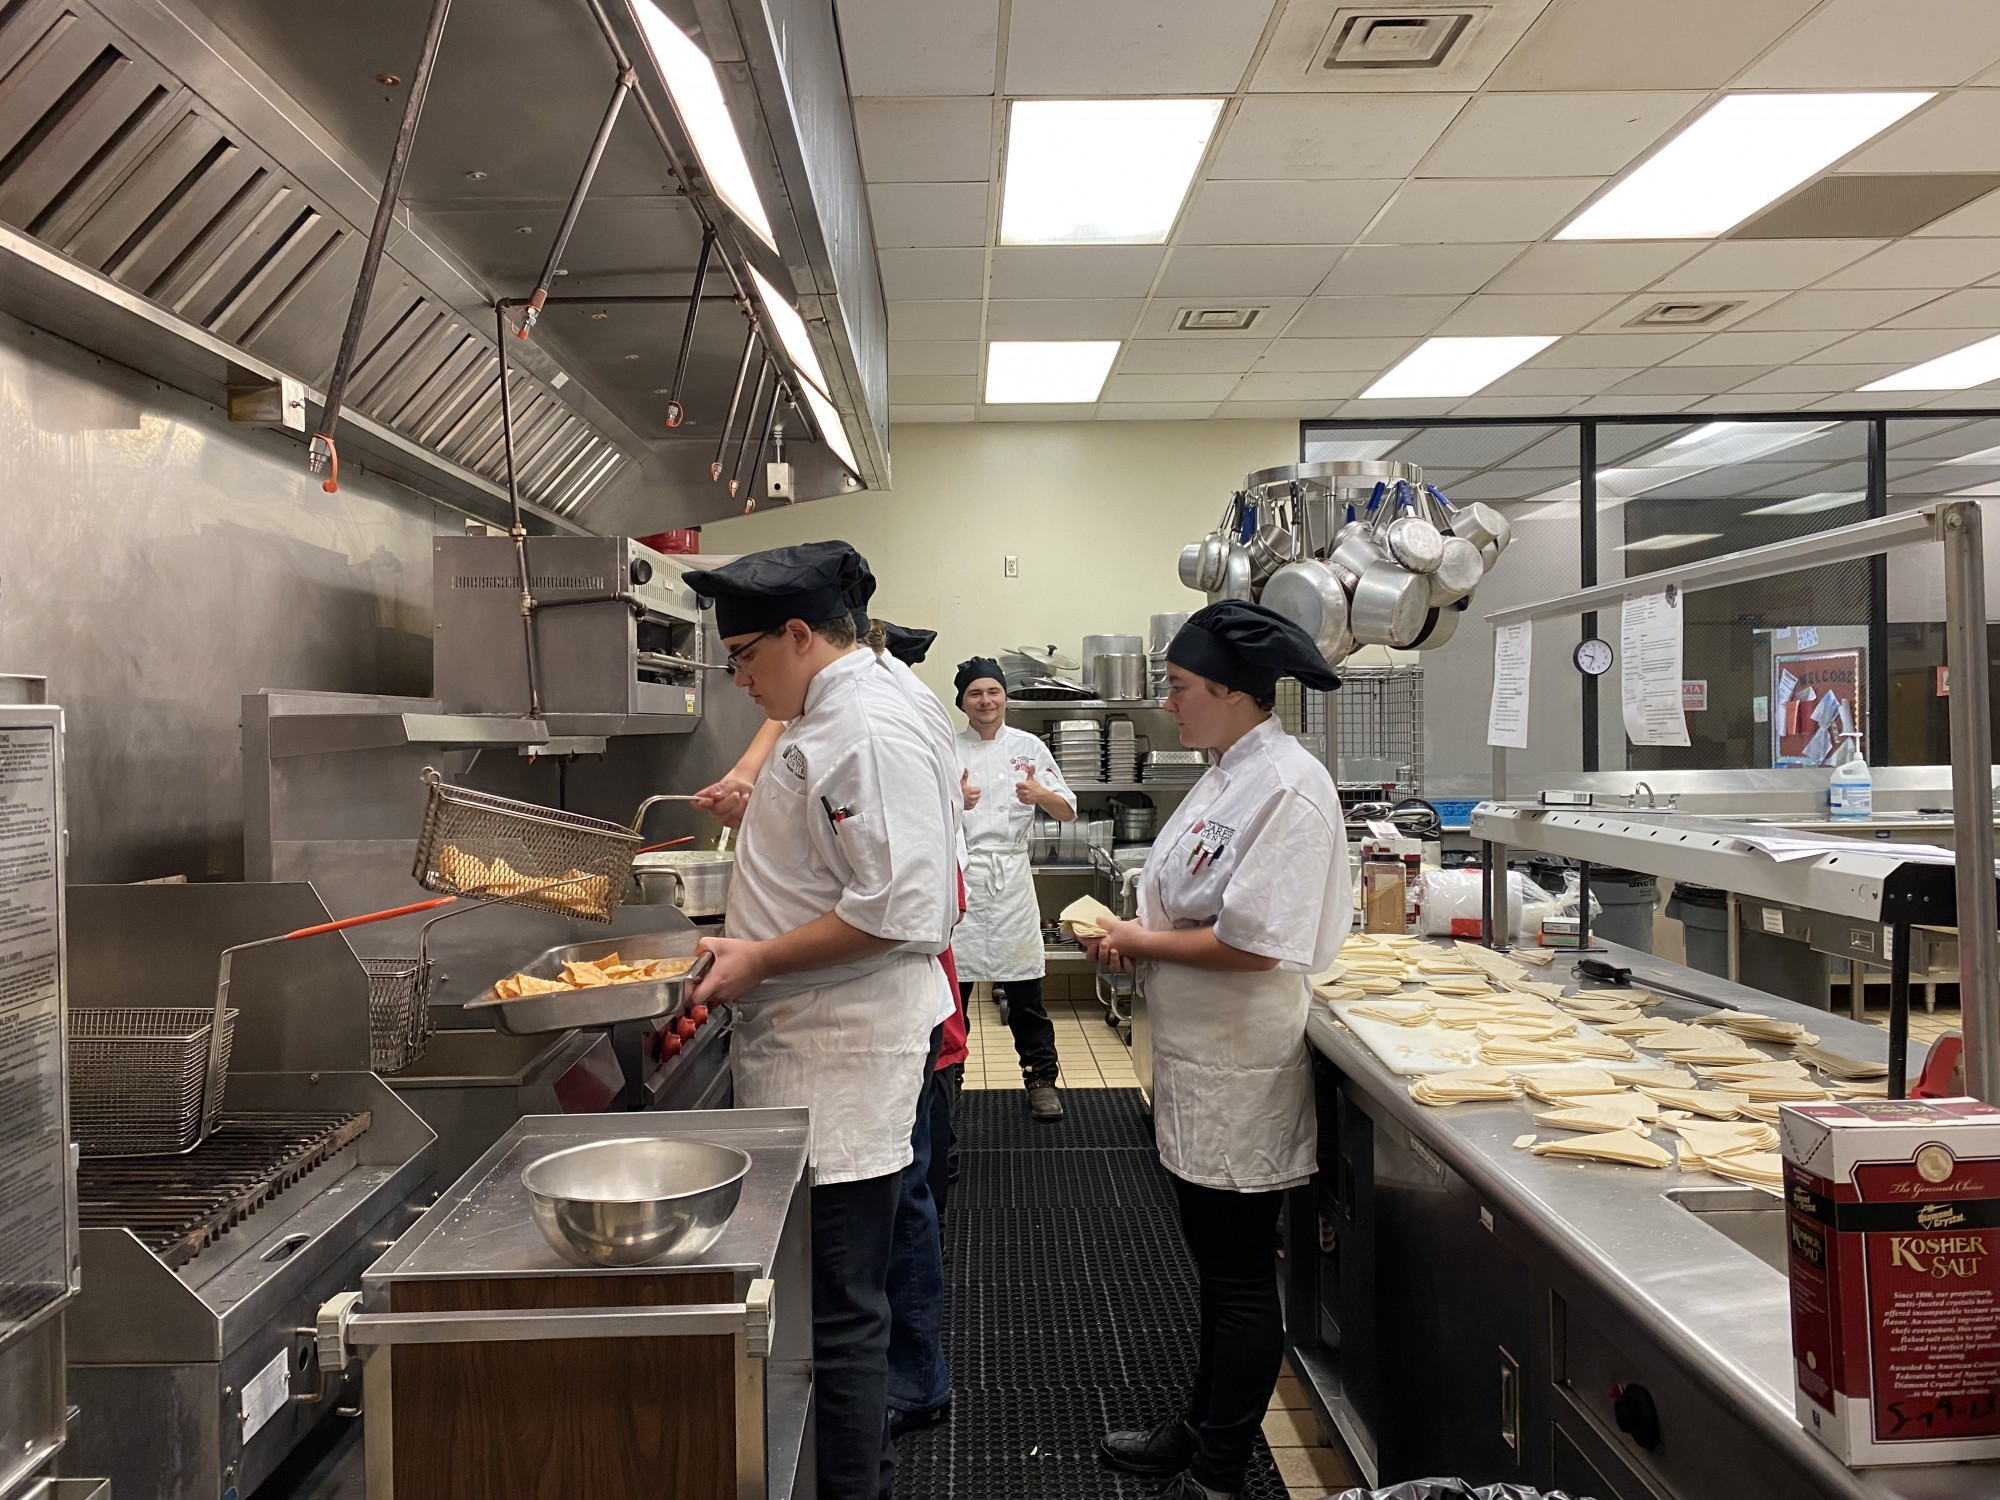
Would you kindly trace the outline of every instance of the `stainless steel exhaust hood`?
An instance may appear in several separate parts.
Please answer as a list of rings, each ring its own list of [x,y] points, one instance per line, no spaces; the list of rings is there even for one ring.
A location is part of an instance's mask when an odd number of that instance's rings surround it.
[[[241,375],[283,371],[317,388],[329,373],[400,103],[398,72],[416,58],[424,7],[386,0],[303,7],[282,0],[27,0],[0,9],[0,220],[61,257],[0,255],[0,303],[19,316],[211,397],[173,365],[211,369],[235,352]],[[531,288],[614,74],[583,0],[458,0],[346,398],[368,462],[480,510],[505,497],[492,302]],[[660,422],[685,306],[572,300],[550,308],[530,341],[509,341],[518,469],[523,499],[561,529],[660,529],[741,510],[706,477],[744,336],[728,280],[711,270],[688,380],[690,423],[670,438]],[[772,215],[780,252],[759,265],[774,286],[795,292],[864,483],[886,484],[886,319],[828,0],[791,0],[767,13],[745,0],[680,18],[713,57]],[[621,121],[572,242],[559,294],[575,299],[688,294],[701,230],[648,133],[632,118]],[[854,487],[801,447],[803,496]],[[99,309],[36,314],[52,280]],[[664,84],[640,61],[639,87],[665,108]],[[178,331],[189,345],[179,359],[145,356]],[[632,25],[625,0],[607,7],[621,31]]]

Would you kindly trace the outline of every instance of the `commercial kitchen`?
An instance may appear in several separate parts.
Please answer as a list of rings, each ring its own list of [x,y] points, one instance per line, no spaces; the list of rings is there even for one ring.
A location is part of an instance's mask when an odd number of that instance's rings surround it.
[[[0,1500],[1012,1499],[1940,1500],[2000,1494],[2000,974],[1992,625],[2000,574],[1982,503],[2000,490],[2000,6],[1979,0],[425,0],[13,0],[0,16]]]

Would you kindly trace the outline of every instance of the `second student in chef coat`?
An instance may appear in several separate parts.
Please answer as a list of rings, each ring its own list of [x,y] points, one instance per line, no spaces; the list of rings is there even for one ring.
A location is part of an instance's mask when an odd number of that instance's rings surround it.
[[[1046,963],[1039,908],[1030,861],[1030,834],[1037,811],[1064,823],[1076,817],[1076,801],[1046,744],[1036,736],[1006,724],[1007,692],[1002,668],[991,658],[974,658],[959,665],[955,679],[957,701],[969,724],[956,741],[963,778],[967,907],[953,942],[962,992],[977,982],[992,982],[1005,990],[1010,1024],[1033,1118],[1046,1124],[1061,1120],[1064,1109],[1056,1085],[1059,1069],[1054,1030],[1041,993]]]
[[[866,566],[845,543],[818,543],[757,554],[687,578],[692,587],[715,602],[716,624],[736,679],[771,719],[785,723],[759,773],[744,813],[724,939],[702,939],[715,964],[694,990],[694,1001],[738,1000],[732,1055],[737,1104],[747,1107],[805,1105],[811,1109],[812,1290],[818,1493],[826,1500],[875,1500],[884,1487],[890,1318],[886,1289],[902,1169],[911,1162],[915,1113],[940,1003],[937,955],[947,945],[955,912],[953,830],[958,768],[902,683],[856,640],[850,594]]]
[[[1187,747],[1209,751],[1214,761],[1160,831],[1140,880],[1138,921],[1108,921],[1098,958],[1140,974],[1152,1024],[1155,1126],[1161,1162],[1170,1173],[1200,1285],[1199,1365],[1186,1405],[1151,1429],[1107,1433],[1099,1451],[1115,1468],[1171,1480],[1162,1500],[1210,1500],[1237,1495],[1282,1363],[1284,1338],[1273,1248],[1282,1192],[1308,1182],[1317,1167],[1313,1080],[1304,1033],[1310,1009],[1308,976],[1330,965],[1351,927],[1351,894],[1342,811],[1332,777],[1271,714],[1277,679],[1288,675],[1317,690],[1338,685],[1313,643],[1297,626],[1261,606],[1231,601],[1196,611],[1167,648],[1167,707]]]

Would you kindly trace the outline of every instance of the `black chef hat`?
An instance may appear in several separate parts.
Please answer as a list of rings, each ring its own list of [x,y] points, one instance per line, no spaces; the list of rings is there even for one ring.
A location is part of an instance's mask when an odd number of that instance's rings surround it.
[[[863,557],[844,541],[814,542],[750,554],[715,569],[692,571],[685,576],[690,587],[715,601],[717,632],[724,637],[776,630],[793,618],[813,625],[851,612],[872,596],[874,580]]]
[[[998,661],[990,658],[974,657],[959,664],[954,679],[956,705],[962,708],[966,691],[973,682],[988,678],[998,681],[1005,689],[1006,678]]]
[[[1340,685],[1310,637],[1296,624],[1263,605],[1226,599],[1195,612],[1175,635],[1166,652],[1168,662],[1261,700],[1273,697],[1279,676],[1293,676],[1307,687],[1326,692]]]
[[[886,649],[901,662],[912,667],[924,661],[931,646],[937,638],[937,632],[904,627],[885,620],[876,620],[883,630]]]

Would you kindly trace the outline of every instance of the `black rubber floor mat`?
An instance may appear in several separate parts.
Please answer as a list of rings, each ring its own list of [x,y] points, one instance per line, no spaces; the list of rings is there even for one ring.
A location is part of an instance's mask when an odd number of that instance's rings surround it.
[[[1155,1151],[1137,1090],[1064,1091],[1069,1116],[1058,1126],[1035,1125],[1018,1092],[974,1090],[961,1095],[959,1109],[961,1179],[952,1192],[948,1222],[946,1344],[955,1382],[952,1419],[902,1440],[896,1500],[1149,1500],[1162,1485],[1117,1474],[1097,1463],[1096,1442],[1107,1429],[1152,1425],[1183,1402],[1193,1365],[1198,1283],[1180,1234],[1172,1189]],[[1287,1500],[1287,1491],[1260,1439],[1246,1489],[1250,1500]]]

